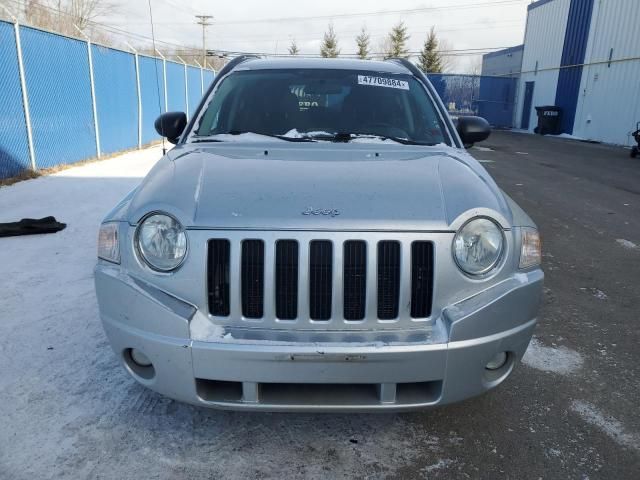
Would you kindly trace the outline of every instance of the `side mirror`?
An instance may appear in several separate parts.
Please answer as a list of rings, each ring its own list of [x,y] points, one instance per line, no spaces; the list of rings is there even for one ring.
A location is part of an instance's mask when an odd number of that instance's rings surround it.
[[[177,144],[177,143],[187,124],[187,118],[185,113],[181,112],[167,112],[160,115],[156,120],[154,124],[155,129],[161,136],[166,137],[170,143]]]
[[[485,140],[490,136],[491,130],[489,123],[483,117],[469,116],[462,116],[458,118],[457,125],[457,131],[465,147],[471,146],[475,143]]]

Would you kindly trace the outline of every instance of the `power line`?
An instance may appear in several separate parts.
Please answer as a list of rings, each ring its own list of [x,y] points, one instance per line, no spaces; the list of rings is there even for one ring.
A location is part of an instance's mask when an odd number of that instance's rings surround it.
[[[134,38],[175,48],[180,49],[180,55],[193,57],[197,55],[184,50],[186,45],[165,41],[157,40],[141,34],[135,33],[106,24],[94,21],[88,21],[90,25],[109,32],[125,36],[129,38]],[[486,47],[475,49],[450,50],[442,51],[443,56],[459,57],[480,55],[507,47]],[[207,55],[213,55],[234,56],[248,54],[263,56],[287,57],[287,54],[274,54],[266,52],[250,52],[239,50],[233,50],[218,49],[206,51]],[[73,18],[73,16],[65,12],[40,4],[38,7],[48,10],[57,14]],[[498,3],[512,3],[519,0],[504,0],[496,2],[484,2],[483,5]],[[371,55],[378,57],[382,57],[386,54],[382,52],[375,52]],[[313,58],[320,56],[315,54],[301,54],[301,56]],[[340,56],[348,58],[356,56],[355,52],[354,54],[343,54]],[[421,52],[413,51],[408,53],[411,57],[417,55]],[[19,6],[21,4],[16,0],[6,0]],[[482,4],[466,4],[477,6]]]
[[[216,25],[233,25],[246,24],[265,23],[288,22],[327,19],[361,17],[401,14],[419,13],[433,11],[455,10],[476,8],[494,5],[509,5],[522,4],[528,0],[494,0],[458,5],[448,5],[433,7],[423,7],[407,9],[390,10],[355,13],[350,13],[296,17],[267,18],[251,20],[219,21]]]
[[[436,33],[478,30],[508,28],[512,28],[522,25],[518,19],[513,21],[500,22],[489,25],[481,25],[469,23],[463,24],[451,25],[452,28],[436,28]],[[248,43],[259,40],[267,40],[285,37],[283,32],[279,34],[269,34],[241,35],[237,42]],[[358,34],[362,30],[335,30],[340,42],[344,39],[350,40],[352,35]],[[407,32],[409,35],[414,36],[426,35],[431,27],[431,25],[423,27],[416,27]],[[381,38],[388,36],[389,30],[377,29],[375,30],[367,30],[371,39]],[[318,33],[306,33],[303,35],[296,35],[296,40],[305,39],[318,39],[322,38],[324,32]],[[235,42],[237,40],[230,40]]]

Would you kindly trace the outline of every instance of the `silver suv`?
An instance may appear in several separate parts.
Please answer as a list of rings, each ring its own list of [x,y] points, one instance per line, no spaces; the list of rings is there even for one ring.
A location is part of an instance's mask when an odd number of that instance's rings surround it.
[[[158,162],[141,184],[107,215],[100,229],[95,282],[103,326],[118,358],[137,381],[165,395],[197,405],[236,409],[354,411],[415,409],[455,402],[484,392],[504,382],[526,350],[535,326],[543,280],[539,234],[533,222],[496,184],[480,164],[463,148],[489,136],[489,125],[479,117],[460,117],[455,127],[430,83],[412,64],[404,60],[374,61],[239,58],[220,71],[189,124],[184,113],[167,112],[156,121],[156,130],[177,145]]]

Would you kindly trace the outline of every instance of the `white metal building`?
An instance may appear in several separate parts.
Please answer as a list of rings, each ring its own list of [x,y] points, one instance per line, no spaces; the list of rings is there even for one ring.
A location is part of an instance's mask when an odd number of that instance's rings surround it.
[[[536,106],[554,105],[562,107],[562,132],[586,139],[631,146],[633,140],[629,134],[640,120],[640,0],[539,0],[529,5],[515,122],[517,127],[532,131],[537,124]]]
[[[506,76],[515,77],[519,76],[522,66],[522,56],[525,45],[519,45],[483,55],[482,60],[482,65],[481,76]]]

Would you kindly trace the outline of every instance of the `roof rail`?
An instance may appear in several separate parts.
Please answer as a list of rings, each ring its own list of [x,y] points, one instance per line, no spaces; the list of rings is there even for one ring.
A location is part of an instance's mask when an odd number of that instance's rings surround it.
[[[248,60],[253,59],[262,58],[257,55],[246,54],[248,55],[240,55],[236,57],[231,60],[218,72],[217,76],[224,75],[228,73],[240,64]]]
[[[393,57],[383,60],[385,61],[394,63],[399,64],[403,66],[409,70],[412,74],[419,76],[420,70],[411,62],[406,58]]]

